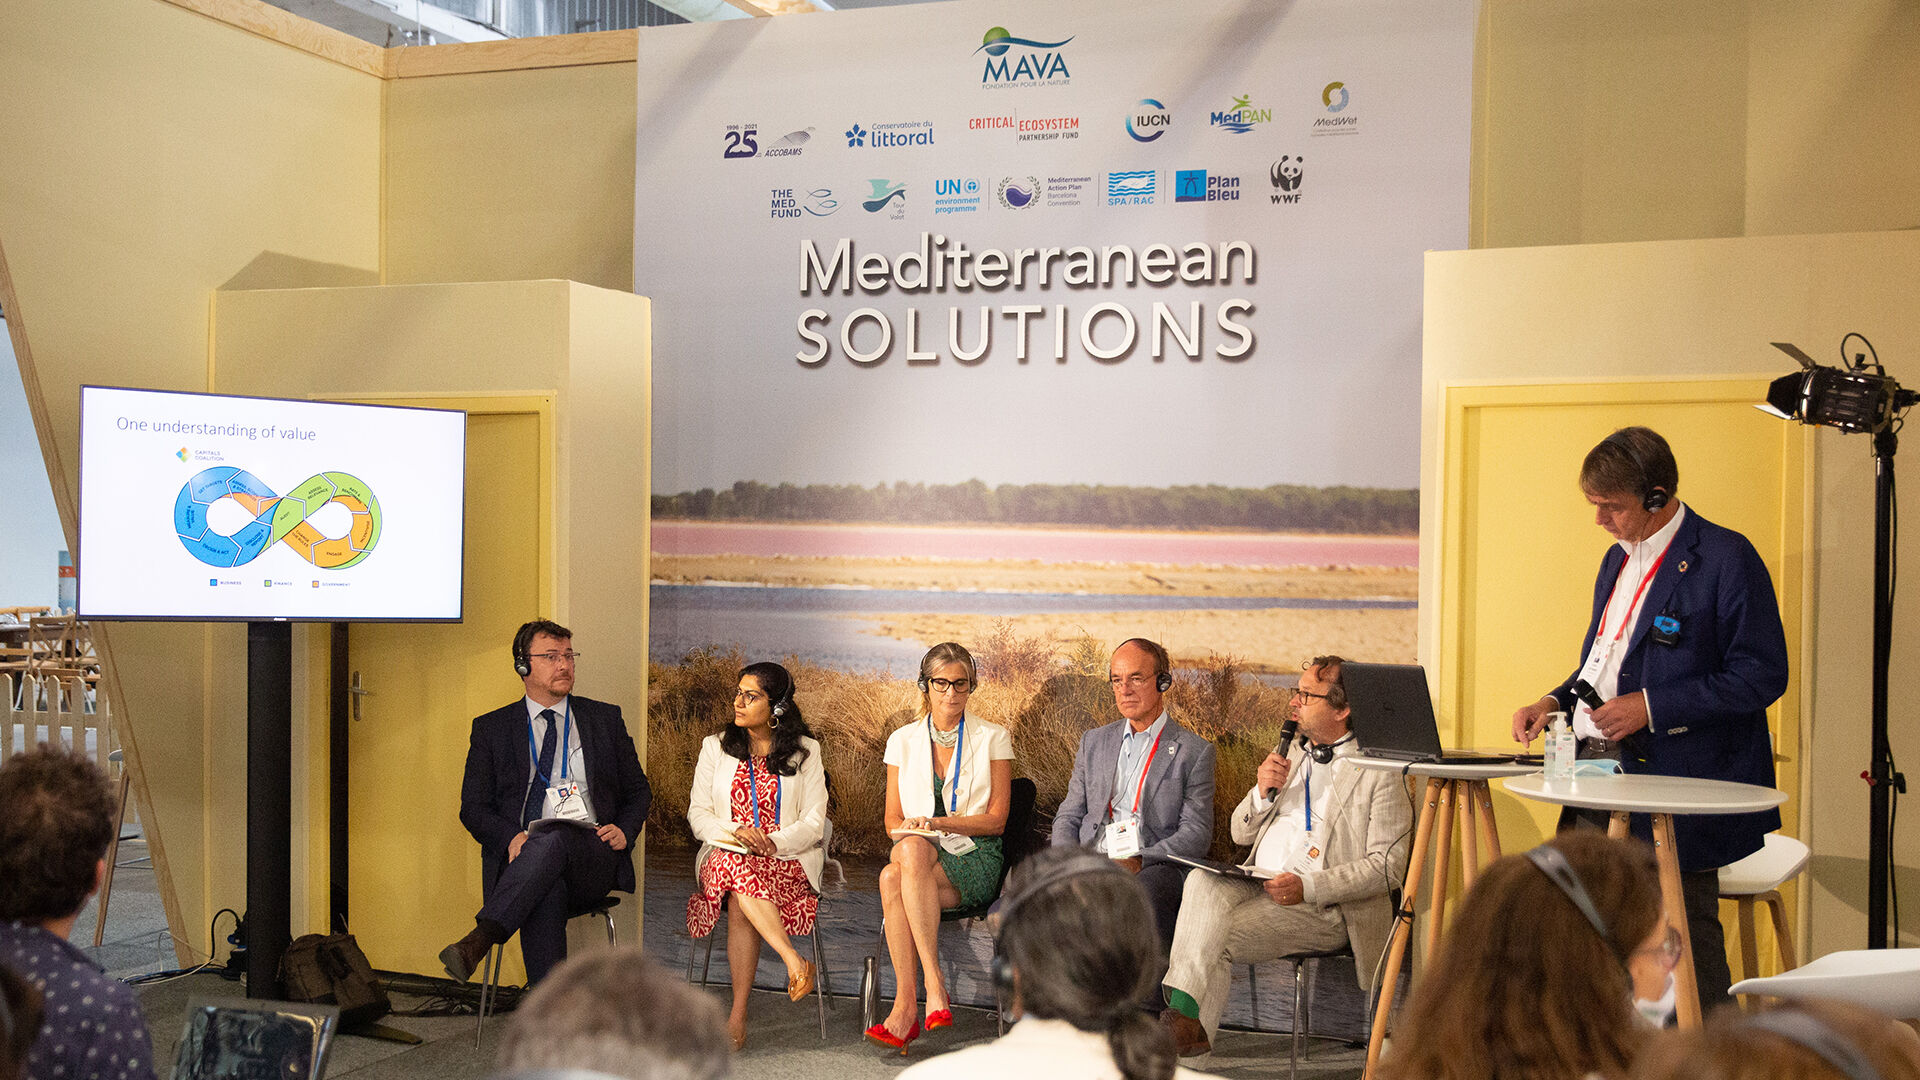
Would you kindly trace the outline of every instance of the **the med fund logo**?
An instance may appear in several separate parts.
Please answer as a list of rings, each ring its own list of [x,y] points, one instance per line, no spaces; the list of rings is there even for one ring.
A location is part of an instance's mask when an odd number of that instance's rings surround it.
[[[1005,27],[994,26],[986,32],[974,55],[985,54],[981,83],[983,87],[992,88],[1067,84],[1072,77],[1062,50],[1074,37],[1051,42],[1015,37]]]
[[[1251,132],[1255,125],[1271,122],[1273,110],[1254,107],[1251,103],[1251,95],[1233,97],[1231,107],[1225,110],[1217,110],[1210,113],[1210,126],[1235,134],[1243,135]]]
[[[908,147],[934,145],[934,128],[931,121],[909,121],[866,126],[857,122],[844,133],[849,149],[894,149]]]

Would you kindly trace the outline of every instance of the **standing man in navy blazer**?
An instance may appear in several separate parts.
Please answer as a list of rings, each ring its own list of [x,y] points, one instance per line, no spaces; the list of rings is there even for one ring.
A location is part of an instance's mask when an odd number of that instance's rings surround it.
[[[632,894],[636,883],[630,848],[646,821],[651,792],[619,707],[572,695],[576,660],[569,629],[544,619],[523,624],[513,639],[513,663],[526,688],[525,698],[474,719],[461,794],[460,820],[482,846],[485,901],[469,934],[440,952],[440,958],[454,980],[467,980],[490,948],[519,932],[529,983],[537,983],[566,956],[565,925],[571,908],[603,898],[615,888]],[[570,819],[529,833],[530,822],[554,817]]]
[[[1069,788],[1053,822],[1051,843],[1093,846],[1136,874],[1148,893],[1164,952],[1170,948],[1188,866],[1166,860],[1172,854],[1198,859],[1206,857],[1213,836],[1214,745],[1169,716],[1163,697],[1172,684],[1170,657],[1162,645],[1137,637],[1120,644],[1110,660],[1110,684],[1121,719],[1084,733],[1076,753]]]
[[[1581,667],[1549,695],[1516,711],[1512,724],[1516,740],[1531,741],[1554,711],[1571,711],[1581,757],[1617,757],[1626,772],[1725,780],[1773,787],[1776,779],[1765,709],[1783,694],[1788,683],[1787,649],[1771,577],[1751,543],[1743,535],[1707,521],[1672,498],[1678,483],[1677,463],[1665,438],[1646,427],[1627,427],[1613,433],[1587,453],[1579,481],[1600,526],[1616,539],[1599,566]],[[1760,849],[1765,834],[1781,827],[1777,809],[1747,815],[1675,817],[1676,845],[1703,1009],[1725,1002],[1730,979],[1718,911],[1718,869]],[[1575,686],[1583,680],[1603,703],[1591,710],[1579,701]],[[1636,816],[1635,833],[1647,837],[1647,821]],[[1565,813],[1560,826],[1573,826],[1579,814]]]

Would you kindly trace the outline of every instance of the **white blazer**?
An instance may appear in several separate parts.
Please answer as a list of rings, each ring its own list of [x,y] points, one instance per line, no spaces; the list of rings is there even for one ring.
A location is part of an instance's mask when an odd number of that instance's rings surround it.
[[[802,738],[801,745],[809,751],[796,776],[779,778],[779,826],[768,830],[768,837],[776,846],[776,858],[799,861],[813,890],[818,894],[825,855],[827,791],[820,744],[812,738]],[[723,752],[718,734],[704,738],[692,782],[687,817],[695,838],[703,842],[696,859],[695,878],[713,850],[713,840],[726,837],[736,826],[731,817],[731,788],[738,769],[744,762]]]
[[[1010,736],[1004,727],[966,715],[961,755],[958,805],[947,806],[947,816],[968,816],[986,813],[992,796],[991,762],[1015,758]],[[927,719],[924,715],[891,733],[883,755],[884,763],[898,768],[898,787],[902,810],[906,817],[933,817],[934,803],[932,788],[934,778]]]

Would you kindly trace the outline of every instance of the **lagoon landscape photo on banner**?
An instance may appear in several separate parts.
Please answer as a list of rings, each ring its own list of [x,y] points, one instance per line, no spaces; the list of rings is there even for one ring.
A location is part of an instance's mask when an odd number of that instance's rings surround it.
[[[968,709],[1009,728],[1044,821],[1059,800],[1080,733],[1117,718],[1105,681],[1110,650],[1136,634],[1164,642],[1175,659],[1175,713],[1218,745],[1222,792],[1241,789],[1272,738],[1303,659],[1322,652],[1396,663],[1415,658],[1422,252],[1465,247],[1473,5],[1202,0],[1174,5],[1118,2],[936,4],[650,29],[640,39],[634,282],[654,302],[654,408],[649,771],[662,795],[655,843],[673,844],[699,740],[727,721],[736,667],[763,658],[789,663],[834,775],[836,851],[883,853],[881,749],[889,732],[916,716],[915,663],[934,642],[958,640],[980,658],[982,685]]]

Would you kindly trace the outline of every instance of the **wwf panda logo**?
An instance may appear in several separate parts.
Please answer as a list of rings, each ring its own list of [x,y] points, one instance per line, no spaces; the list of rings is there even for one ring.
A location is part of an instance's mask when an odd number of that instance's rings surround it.
[[[1286,154],[1281,160],[1273,164],[1270,170],[1270,180],[1273,187],[1280,191],[1289,192],[1297,191],[1302,183],[1303,173],[1304,157],[1295,158]]]

